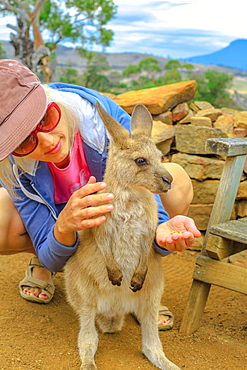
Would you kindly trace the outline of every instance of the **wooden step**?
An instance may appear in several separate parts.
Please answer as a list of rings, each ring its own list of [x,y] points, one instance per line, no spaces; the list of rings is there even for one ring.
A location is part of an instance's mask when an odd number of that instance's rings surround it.
[[[193,277],[198,280],[210,284],[212,284],[246,294],[247,294],[247,283],[246,285],[247,277],[247,269],[224,262],[211,259],[211,258],[200,255],[198,255],[194,272]]]
[[[247,244],[247,217],[236,220],[233,220],[215,225],[211,226],[209,232],[218,236],[235,241],[242,243]]]

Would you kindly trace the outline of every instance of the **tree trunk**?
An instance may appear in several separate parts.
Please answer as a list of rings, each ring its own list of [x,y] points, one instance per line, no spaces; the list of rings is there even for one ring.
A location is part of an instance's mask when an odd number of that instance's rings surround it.
[[[9,25],[7,26],[17,32],[17,34],[11,33],[10,36],[10,42],[13,46],[15,50],[15,56],[23,62],[26,66],[32,70],[33,70],[32,60],[32,56],[34,51],[34,44],[32,40],[30,40],[29,35],[29,28],[27,25],[27,21],[25,16],[23,13],[17,15],[17,22],[18,26],[13,26]]]
[[[41,64],[42,66],[42,70],[43,74],[44,82],[47,83],[51,82],[51,73],[49,65],[49,57],[50,53],[49,49],[45,46],[43,39],[40,32],[39,21],[38,16],[36,16],[31,20],[31,25],[33,29],[34,40],[34,44],[36,52],[39,56],[37,59],[36,65]],[[41,55],[38,54],[41,53]]]

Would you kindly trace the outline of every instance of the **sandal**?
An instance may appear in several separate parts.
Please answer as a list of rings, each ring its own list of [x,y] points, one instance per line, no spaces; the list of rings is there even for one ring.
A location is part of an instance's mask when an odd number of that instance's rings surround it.
[[[20,295],[25,299],[29,301],[40,303],[45,303],[45,304],[49,303],[52,299],[55,291],[55,287],[54,284],[48,283],[42,280],[33,277],[32,275],[32,271],[34,267],[44,267],[40,262],[38,258],[36,257],[32,257],[29,262],[29,264],[28,269],[27,269],[25,278],[19,283],[19,287]],[[44,300],[38,297],[27,295],[23,290],[24,285],[25,286],[39,288],[48,296],[48,299]],[[52,273],[53,277],[56,273]]]
[[[169,317],[170,321],[167,323],[163,323],[165,324],[158,325],[158,330],[167,330],[172,329],[174,321],[174,317],[172,313],[170,312],[166,306],[160,306],[159,309],[159,315],[164,315]]]

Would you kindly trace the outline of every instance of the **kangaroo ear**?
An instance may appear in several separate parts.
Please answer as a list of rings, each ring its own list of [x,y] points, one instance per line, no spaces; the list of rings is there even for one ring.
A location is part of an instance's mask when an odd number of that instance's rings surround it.
[[[147,108],[143,105],[139,104],[134,107],[134,108],[131,119],[131,132],[137,132],[145,135],[149,137],[151,137],[151,133],[153,124],[153,120],[151,115]]]
[[[130,135],[127,129],[126,129],[110,115],[104,110],[98,102],[97,101],[96,106],[96,107],[101,118],[111,138],[115,144],[123,148],[127,146],[127,141]]]

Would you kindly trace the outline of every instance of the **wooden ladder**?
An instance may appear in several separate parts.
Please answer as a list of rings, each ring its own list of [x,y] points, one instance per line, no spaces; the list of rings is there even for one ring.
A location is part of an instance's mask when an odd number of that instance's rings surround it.
[[[218,138],[216,139],[208,139],[206,143],[206,150],[211,154],[215,154],[227,157],[224,166],[206,233],[201,253],[197,256],[193,276],[193,280],[185,310],[180,328],[180,333],[185,334],[190,334],[194,331],[199,328],[200,322],[207,300],[211,285],[215,285],[239,292],[247,294],[247,269],[228,263],[224,259],[242,250],[247,249],[247,218],[243,218],[236,220],[230,220],[245,162],[247,151],[247,138],[239,138],[229,139]]]

